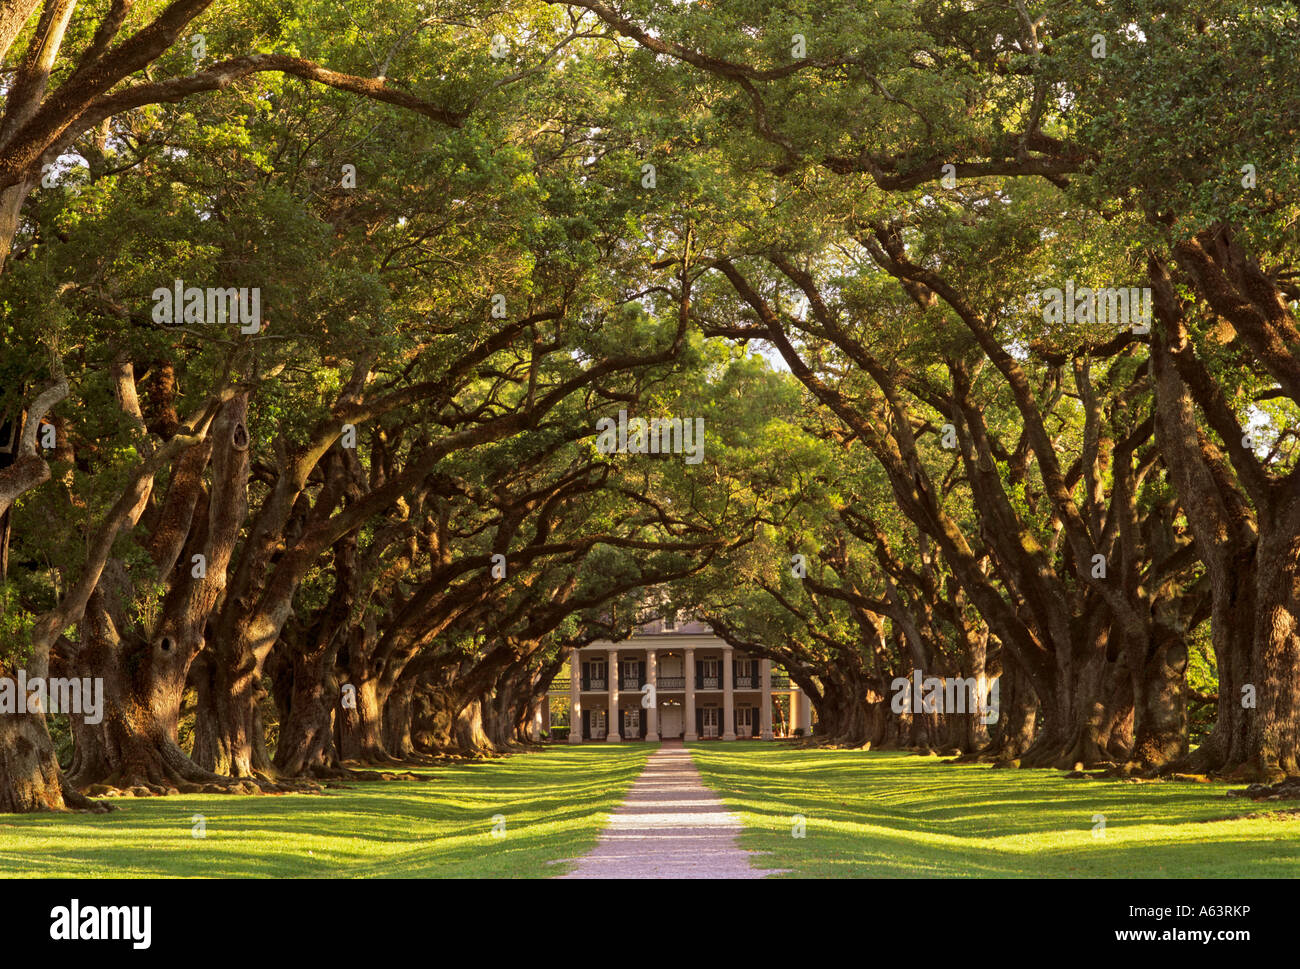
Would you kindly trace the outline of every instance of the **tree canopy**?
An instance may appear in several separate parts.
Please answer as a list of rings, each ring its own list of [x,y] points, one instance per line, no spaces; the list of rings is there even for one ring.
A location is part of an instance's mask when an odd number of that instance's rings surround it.
[[[728,643],[783,665],[816,705],[820,743],[936,748],[995,763],[1153,773],[1181,770],[1272,782],[1300,772],[1300,193],[1300,23],[1291,4],[1041,3],[568,0],[339,4],[0,0],[0,45],[7,73],[0,136],[0,674],[102,681],[104,714],[0,711],[0,811],[95,806],[86,793],[107,788],[285,790],[365,763],[499,752],[535,740],[532,717],[574,646],[627,638],[662,600],[698,616]],[[896,708],[893,684],[913,673],[997,687],[995,711]],[[602,427],[643,420],[673,447],[603,447]]]

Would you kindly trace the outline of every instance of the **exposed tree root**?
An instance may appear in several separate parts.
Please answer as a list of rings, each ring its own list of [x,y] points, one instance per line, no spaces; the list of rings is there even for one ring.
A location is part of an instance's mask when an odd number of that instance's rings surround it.
[[[1294,800],[1300,800],[1300,775],[1288,775],[1285,779],[1273,784],[1252,784],[1243,790],[1235,790],[1228,792],[1229,796],[1242,797],[1257,801]]]
[[[93,813],[107,813],[117,809],[114,805],[108,802],[93,800],[75,789],[66,779],[61,779],[62,794],[66,808],[76,811],[83,811]]]
[[[233,778],[220,775],[210,775],[212,779],[201,782],[181,779],[173,781],[169,778],[159,783],[155,775],[118,771],[103,781],[83,786],[82,792],[93,797],[142,797],[200,793],[209,794],[245,795],[319,794],[322,788],[315,780],[308,778],[288,778],[274,779],[261,775],[250,778]]]

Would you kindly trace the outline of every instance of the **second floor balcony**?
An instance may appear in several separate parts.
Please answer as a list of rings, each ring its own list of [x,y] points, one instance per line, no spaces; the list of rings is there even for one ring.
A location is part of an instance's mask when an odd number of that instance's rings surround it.
[[[723,674],[719,673],[712,675],[696,675],[691,678],[695,690],[721,690],[725,688]],[[762,676],[756,672],[748,675],[737,674],[733,676],[733,690],[762,690]],[[620,692],[642,692],[648,681],[646,677],[620,675],[615,684]],[[585,692],[607,692],[611,685],[607,674],[602,676],[585,676],[581,678],[581,690]],[[656,684],[659,691],[685,691],[689,677],[659,675]],[[783,690],[798,689],[787,674],[774,668],[769,675],[772,690]],[[549,693],[567,693],[570,688],[567,676],[562,679],[558,677],[552,682]]]
[[[643,690],[647,682],[645,678],[622,676],[616,682],[616,686],[619,691],[639,692]],[[581,689],[585,692],[605,692],[609,690],[610,684],[609,679],[602,677],[587,677],[582,680]],[[671,687],[664,686],[661,679],[659,689],[670,689]],[[684,688],[684,685],[677,688]]]

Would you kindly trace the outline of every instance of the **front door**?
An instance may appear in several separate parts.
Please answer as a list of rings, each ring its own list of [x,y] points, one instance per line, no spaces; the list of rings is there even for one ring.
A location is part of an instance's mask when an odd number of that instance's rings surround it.
[[[642,710],[638,707],[622,709],[622,739],[628,740],[640,738],[640,730]]]
[[[670,739],[681,738],[683,733],[683,707],[674,705],[661,707],[659,712],[660,730],[661,739]]]
[[[702,711],[703,738],[717,738],[719,735],[720,709],[716,707],[706,707]]]
[[[754,727],[756,719],[754,707],[740,707],[735,710],[736,726],[736,733],[738,738],[749,738],[755,736]]]

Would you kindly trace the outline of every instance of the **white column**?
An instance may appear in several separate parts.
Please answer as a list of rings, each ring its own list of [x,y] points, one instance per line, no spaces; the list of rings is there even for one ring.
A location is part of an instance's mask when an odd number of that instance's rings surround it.
[[[760,737],[764,740],[773,740],[773,733],[772,698],[771,687],[771,664],[769,659],[760,659]]]
[[[571,651],[570,658],[571,677],[570,684],[570,725],[568,742],[572,744],[582,743],[581,677],[581,665],[579,653],[576,649]]]
[[[686,647],[684,651],[685,699],[685,708],[683,730],[684,741],[697,741],[695,707],[695,680],[694,651],[692,647]]]
[[[734,718],[734,697],[733,654],[730,649],[725,649],[722,655],[724,697],[723,724],[722,740],[736,741]]]
[[[791,695],[798,698],[798,715],[794,719],[796,728],[803,727],[803,737],[811,736],[811,720],[812,710],[811,703],[806,694],[800,690]]]
[[[647,724],[646,741],[659,742],[658,704],[657,689],[657,652],[653,649],[647,649],[647,683],[648,689],[643,696],[648,696],[650,701],[647,707],[643,706],[643,715],[648,717]]]
[[[609,649],[608,654],[608,729],[606,738],[607,742],[620,742],[621,719],[619,715],[619,692],[618,688],[620,672],[618,668],[618,649]]]

